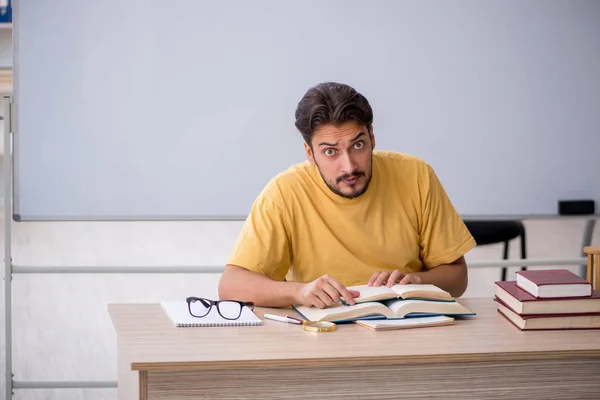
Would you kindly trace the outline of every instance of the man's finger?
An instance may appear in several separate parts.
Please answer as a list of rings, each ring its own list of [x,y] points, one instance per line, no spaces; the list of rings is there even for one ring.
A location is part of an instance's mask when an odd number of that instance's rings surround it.
[[[386,281],[389,276],[389,272],[385,271],[380,273],[379,277],[375,280],[374,285],[375,286],[380,286],[382,283]]]
[[[311,293],[307,298],[311,304],[312,305],[316,307],[321,309],[326,307],[325,303],[315,294],[313,293]]]
[[[328,284],[323,287],[323,291],[330,297],[333,303],[331,304],[339,302],[340,298],[340,291],[330,283],[331,284]]]
[[[394,270],[390,275],[387,282],[387,286],[390,287],[394,285],[401,277],[405,276],[404,273],[399,270]]]
[[[368,285],[371,286],[376,280],[380,274],[379,270],[378,272],[375,272],[371,277],[368,282]]]
[[[347,304],[351,305],[355,305],[354,297],[358,297],[360,294],[358,291],[354,290],[350,291],[335,279],[331,278],[329,282],[330,282],[331,286],[337,290],[345,300]],[[354,292],[354,294],[352,293],[350,292]]]
[[[400,285],[407,284],[411,281],[411,275],[405,275],[401,280],[399,283]]]
[[[332,305],[335,303],[328,293],[323,290],[319,291],[314,294],[324,303],[325,307],[327,307]]]

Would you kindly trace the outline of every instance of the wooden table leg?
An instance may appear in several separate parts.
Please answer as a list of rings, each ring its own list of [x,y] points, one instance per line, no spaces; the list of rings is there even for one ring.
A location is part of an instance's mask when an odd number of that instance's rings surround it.
[[[595,290],[600,290],[600,255],[595,255],[595,264],[594,268],[595,272],[594,282],[593,286]]]
[[[146,371],[139,371],[139,399],[142,400],[147,400],[148,398],[148,388],[147,384],[148,372]]]
[[[588,246],[584,248],[584,253],[586,253],[588,257],[587,271],[587,275],[586,279],[591,283],[594,290],[600,290],[600,246]]]

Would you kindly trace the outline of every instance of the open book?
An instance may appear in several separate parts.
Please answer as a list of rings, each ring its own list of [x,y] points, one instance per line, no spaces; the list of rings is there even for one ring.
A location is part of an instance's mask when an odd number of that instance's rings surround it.
[[[352,305],[348,305],[341,303],[322,309],[314,307],[298,306],[294,306],[294,309],[306,319],[312,321],[348,322],[363,319],[396,319],[408,317],[441,315],[450,316],[475,315],[475,314],[457,301],[398,300],[389,300],[381,302],[365,302]]]
[[[356,290],[360,292],[360,296],[354,299],[356,303],[402,298],[400,299],[418,299],[425,300],[448,301],[454,301],[454,298],[447,292],[432,284],[408,284],[402,285],[396,284],[389,288],[386,286],[372,286],[364,285],[348,287],[347,289]]]

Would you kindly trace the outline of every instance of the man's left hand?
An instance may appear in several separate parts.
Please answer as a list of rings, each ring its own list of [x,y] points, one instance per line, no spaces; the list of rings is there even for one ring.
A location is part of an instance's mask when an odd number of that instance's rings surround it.
[[[399,270],[395,270],[393,271],[381,271],[374,273],[368,282],[368,286],[378,286],[385,285],[388,287],[390,287],[397,283],[402,285],[403,284],[421,284],[424,282],[420,276],[413,274],[406,274]]]

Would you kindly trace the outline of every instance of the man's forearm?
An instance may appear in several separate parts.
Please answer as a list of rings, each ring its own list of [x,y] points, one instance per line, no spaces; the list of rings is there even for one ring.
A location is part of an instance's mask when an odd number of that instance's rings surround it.
[[[229,300],[250,301],[255,303],[255,305],[265,307],[283,307],[290,306],[297,303],[298,294],[301,290],[301,283],[276,281],[269,278],[247,270],[238,266],[228,265],[221,277],[219,284],[219,298],[222,300]]]
[[[466,263],[462,257],[462,258],[451,264],[446,264],[437,266],[426,271],[413,273],[413,275],[419,276],[423,281],[423,283],[433,284],[450,293],[454,297],[460,297],[466,290],[468,283],[468,276]]]

